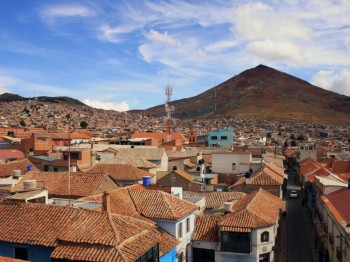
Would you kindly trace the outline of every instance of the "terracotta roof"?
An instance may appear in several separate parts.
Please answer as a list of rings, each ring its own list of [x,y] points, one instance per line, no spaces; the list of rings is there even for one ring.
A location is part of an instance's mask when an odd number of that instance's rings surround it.
[[[100,162],[100,163],[113,164],[111,163],[120,164],[126,164],[134,166],[138,168],[146,168],[148,169],[155,168],[159,167],[157,165],[151,162],[146,159],[142,158],[115,158],[111,159],[107,159]]]
[[[27,169],[27,166],[30,165],[32,166],[33,170],[38,170],[38,168],[31,162],[27,159],[21,159],[23,160],[18,160],[5,163],[0,163],[0,177],[8,177],[12,175],[14,169],[15,170],[22,170],[23,174]]]
[[[305,176],[307,174],[315,172],[319,169],[321,168],[321,166],[315,163],[310,163],[310,164],[302,166],[301,166],[300,170],[301,174]]]
[[[43,186],[47,188],[50,195],[61,196],[65,196],[65,197],[69,195],[68,188],[68,172],[47,172],[33,171],[27,173],[19,182],[14,188],[14,191],[23,190],[23,181],[28,180],[37,180],[38,186]],[[108,175],[99,173],[70,172],[70,195],[73,197],[82,197],[91,195],[95,193],[104,183],[108,179]]]
[[[284,180],[284,177],[274,171],[268,166],[265,163],[265,165],[256,171],[251,175],[251,184],[254,185],[282,185]],[[247,180],[244,177],[245,181]]]
[[[165,133],[153,132],[139,132],[132,134],[132,138],[155,138],[159,140],[160,141],[167,141],[167,136],[168,134],[164,132]],[[179,139],[183,142],[187,142],[188,140],[188,139],[184,137],[181,133],[177,132],[171,132],[171,138],[174,139]]]
[[[165,153],[165,149],[161,148],[121,148],[123,149],[119,149],[119,153],[117,155],[118,158],[141,158],[149,160],[161,160],[163,156]]]
[[[0,159],[13,159],[24,158],[25,156],[25,155],[22,151],[14,149],[1,149],[0,152]]]
[[[350,172],[350,160],[347,161],[343,161],[334,159],[332,162],[332,167],[334,172],[340,172],[344,173],[346,172]]]
[[[68,207],[31,204],[8,204],[0,203],[0,209],[1,217],[0,240],[21,244],[41,245],[55,248],[50,257],[56,259],[63,259],[81,261],[133,261],[159,242],[161,255],[165,254],[178,244],[177,240],[163,231],[158,229],[154,222],[146,221],[127,216]]]
[[[239,199],[246,195],[245,193],[241,192],[209,192],[201,193],[186,191],[184,191],[183,194],[184,197],[205,197],[206,207],[206,208],[210,209],[223,204],[230,201]]]
[[[162,191],[154,190],[140,190],[136,189],[134,190],[129,190],[130,195],[138,212],[142,215],[148,218],[155,219],[177,220],[182,218],[190,214],[198,209],[199,207],[187,201],[178,198],[172,195]]]
[[[198,241],[215,242],[219,242],[218,222],[220,221],[221,217],[215,216],[200,216],[196,218],[195,229],[191,238],[192,241]]]
[[[69,139],[69,134],[67,133],[48,133],[47,135],[52,139],[60,139],[65,140]],[[91,136],[85,133],[71,133],[70,135],[70,139],[90,139],[91,137]]]
[[[188,160],[185,160],[184,163],[184,165],[190,168],[196,167],[196,164],[193,163]]]
[[[153,177],[155,175],[151,173],[140,169],[134,166],[126,164],[108,163],[101,162],[90,168],[86,170],[86,172],[99,173],[103,173],[107,174],[112,177],[115,181],[141,181],[143,176],[149,176]]]
[[[111,211],[112,213],[128,215],[134,216],[139,214],[138,213],[135,207],[132,199],[129,194],[127,187],[123,188],[120,188],[109,192],[110,196],[110,205]],[[104,194],[97,194],[99,195],[89,196],[84,198],[81,200],[92,201],[101,202],[102,204],[102,195]]]
[[[341,215],[345,222],[350,222],[350,207],[349,203],[350,195],[350,190],[347,188],[343,188],[327,195],[327,197],[329,201],[339,213]]]
[[[279,217],[280,210],[282,207],[282,200],[278,197],[262,189],[259,189],[245,196],[236,202],[233,207],[233,212],[226,215],[224,217],[219,224],[220,229],[221,231],[242,232],[250,232],[252,228],[258,228],[268,226],[275,224]]]
[[[171,172],[170,174],[167,175],[170,175],[172,173],[176,173],[177,174],[189,181],[191,182],[195,180],[196,179],[184,170],[182,169],[178,169],[176,170]]]
[[[279,166],[272,162],[271,163],[267,163],[265,164],[267,168],[271,169],[273,171],[277,174],[283,177],[284,177],[284,168]]]

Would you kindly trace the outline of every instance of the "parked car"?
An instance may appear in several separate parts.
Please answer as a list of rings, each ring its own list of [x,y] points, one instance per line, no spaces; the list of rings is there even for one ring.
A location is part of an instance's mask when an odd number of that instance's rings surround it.
[[[289,194],[290,198],[298,198],[298,192],[295,190],[291,190]]]

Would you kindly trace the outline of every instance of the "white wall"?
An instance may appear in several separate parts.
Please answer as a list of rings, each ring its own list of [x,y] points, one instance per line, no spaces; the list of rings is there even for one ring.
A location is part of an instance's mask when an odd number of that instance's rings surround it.
[[[212,172],[215,173],[224,173],[243,174],[249,170],[252,159],[251,153],[219,153],[217,154],[213,153],[212,156]],[[233,171],[233,164],[235,164],[235,168]]]
[[[180,243],[177,247],[177,253],[179,254],[184,251],[184,258],[186,258],[186,247],[191,241],[191,236],[194,230],[195,222],[195,217],[194,213],[193,213],[188,216],[185,217],[180,220],[176,221],[155,220],[154,220],[160,228],[161,228],[166,231],[173,236],[177,238],[180,242]],[[178,232],[178,226],[181,222],[182,224],[182,230],[183,236],[179,239]],[[189,232],[186,232],[186,219],[189,218],[190,220],[190,228]]]

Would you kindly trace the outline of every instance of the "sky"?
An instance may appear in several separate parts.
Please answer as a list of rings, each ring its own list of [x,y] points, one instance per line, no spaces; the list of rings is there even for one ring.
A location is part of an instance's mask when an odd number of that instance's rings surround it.
[[[195,96],[250,68],[263,64],[293,75],[325,89],[350,96],[350,0],[344,0],[278,0],[255,1],[243,0],[194,0],[190,1],[130,0],[35,0],[0,1],[0,93],[9,92],[26,97],[41,96],[71,96],[93,107],[123,111],[134,109],[145,109],[166,102],[165,88],[168,84],[174,88],[172,100]]]

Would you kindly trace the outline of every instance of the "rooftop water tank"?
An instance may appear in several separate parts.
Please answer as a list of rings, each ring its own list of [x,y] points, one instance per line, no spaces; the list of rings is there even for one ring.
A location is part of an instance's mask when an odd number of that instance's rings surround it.
[[[22,176],[22,170],[13,170],[12,176],[14,177],[12,178],[18,178]]]
[[[22,182],[24,183],[23,184],[24,190],[29,190],[36,189],[37,185],[37,181],[35,180],[26,180]]]
[[[28,165],[27,167],[27,171],[32,171],[33,169],[32,165]]]
[[[151,177],[149,176],[143,176],[142,181],[143,179],[143,185],[146,186],[150,186],[151,184]]]

